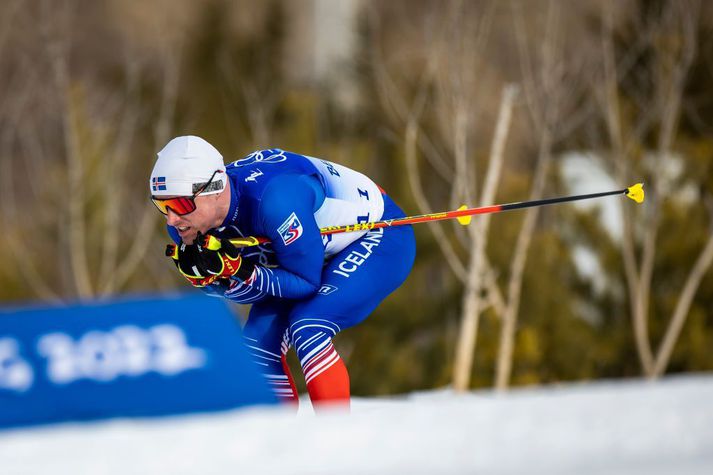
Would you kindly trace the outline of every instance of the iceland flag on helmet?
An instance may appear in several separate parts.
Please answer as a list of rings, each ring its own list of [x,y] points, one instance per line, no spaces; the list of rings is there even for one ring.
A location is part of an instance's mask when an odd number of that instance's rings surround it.
[[[303,228],[301,223],[294,212],[279,226],[278,230],[284,243],[286,246],[294,242],[301,236],[303,232]]]

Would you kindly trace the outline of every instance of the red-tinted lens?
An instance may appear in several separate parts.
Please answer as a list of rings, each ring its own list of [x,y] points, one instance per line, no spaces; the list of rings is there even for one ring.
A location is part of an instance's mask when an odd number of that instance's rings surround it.
[[[193,212],[196,208],[194,200],[189,197],[180,197],[164,199],[157,199],[152,197],[152,201],[163,214],[168,214],[168,210],[169,208],[175,213],[180,216]]]

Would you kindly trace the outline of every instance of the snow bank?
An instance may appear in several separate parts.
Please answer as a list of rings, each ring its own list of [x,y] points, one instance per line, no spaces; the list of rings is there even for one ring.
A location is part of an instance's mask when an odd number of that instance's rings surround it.
[[[307,406],[296,415],[283,409],[258,408],[215,414],[153,420],[122,420],[0,432],[0,474],[124,474],[155,473],[178,474],[472,474],[709,474],[713,473],[713,375],[700,375],[665,379],[657,383],[637,381],[597,383],[517,390],[503,396],[486,390],[458,396],[449,391],[424,392],[391,399],[355,399],[351,415],[332,413],[315,416]]]

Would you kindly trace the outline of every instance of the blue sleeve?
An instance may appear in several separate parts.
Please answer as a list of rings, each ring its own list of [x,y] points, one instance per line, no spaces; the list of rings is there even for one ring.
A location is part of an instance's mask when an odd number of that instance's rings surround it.
[[[251,279],[246,284],[263,294],[280,298],[295,299],[304,298],[317,292],[321,283],[321,275],[324,259],[324,248],[320,232],[314,217],[314,211],[317,206],[318,197],[307,176],[301,175],[282,175],[272,179],[263,192],[258,211],[258,219],[267,236],[272,242],[278,267],[270,268],[258,265]]]

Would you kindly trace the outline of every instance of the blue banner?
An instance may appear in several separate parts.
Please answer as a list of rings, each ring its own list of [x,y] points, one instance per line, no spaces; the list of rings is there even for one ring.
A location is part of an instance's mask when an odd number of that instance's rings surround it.
[[[277,402],[245,349],[240,328],[223,300],[200,295],[170,299],[131,300],[56,308],[0,310],[0,427],[6,427],[53,422],[133,416],[155,416],[190,412],[224,410],[251,404],[269,404]]]

